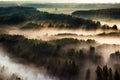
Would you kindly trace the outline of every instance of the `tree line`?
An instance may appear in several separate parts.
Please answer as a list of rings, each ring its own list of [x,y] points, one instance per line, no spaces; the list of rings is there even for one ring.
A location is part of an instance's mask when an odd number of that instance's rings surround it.
[[[56,76],[63,80],[67,80],[74,79],[80,75],[81,74],[82,74],[81,70],[82,70],[86,67],[85,64],[87,64],[88,61],[93,64],[96,65],[102,65],[104,62],[104,60],[102,56],[97,53],[96,52],[96,48],[92,46],[89,47],[89,50],[85,51],[84,49],[77,50],[73,49],[72,48],[67,50],[68,51],[63,51],[62,48],[67,45],[72,44],[84,44],[82,43],[90,44],[94,44],[95,42],[94,40],[90,40],[90,39],[86,41],[84,40],[80,40],[69,38],[58,39],[58,40],[45,41],[33,39],[28,39],[23,36],[17,35],[0,35],[0,43],[3,44],[4,48],[8,51],[8,55],[9,54],[15,58],[18,59],[20,58],[21,61],[21,58],[23,62],[31,63],[37,65],[35,66],[41,67],[41,66],[45,68],[50,75]],[[101,70],[99,66],[96,74],[98,74],[98,77],[102,75],[102,79],[103,78],[103,74],[106,76],[106,72],[105,75],[104,72],[100,72]],[[89,76],[90,72],[88,70],[87,74],[89,78]],[[106,68],[105,69],[106,71]]]
[[[51,27],[55,27],[53,25],[53,24],[48,21],[52,21],[52,22],[57,24],[56,28],[67,28],[74,29],[81,28],[86,30],[90,30],[93,29],[91,30],[102,29],[110,29],[117,30],[116,26],[113,26],[113,28],[109,27],[111,26],[105,25],[101,25],[101,24],[98,20],[97,22],[95,21],[82,19],[82,18],[73,17],[72,15],[58,14],[53,14],[46,12],[39,11],[34,8],[30,7],[26,7],[19,6],[15,7],[1,7],[0,10],[1,11],[0,14],[0,24],[5,25],[3,24],[9,25],[13,25],[21,23],[28,21],[41,21],[49,22],[49,23],[48,27],[53,26]],[[64,25],[69,24],[66,26]],[[60,23],[58,24],[56,23]]]

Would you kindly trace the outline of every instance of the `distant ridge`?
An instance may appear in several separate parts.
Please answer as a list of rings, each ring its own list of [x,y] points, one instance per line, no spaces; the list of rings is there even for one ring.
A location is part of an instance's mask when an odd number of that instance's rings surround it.
[[[89,30],[104,29],[108,29],[117,30],[117,26],[109,27],[111,26],[105,25],[100,25],[102,24],[98,21],[87,20],[80,18],[74,17],[70,15],[60,14],[53,14],[46,12],[39,11],[35,8],[33,7],[29,7],[17,6],[15,7],[0,7],[0,24],[3,25],[14,25],[26,22],[30,22],[29,23],[25,25],[22,29],[37,28],[42,28],[47,26],[48,27],[57,28],[61,28],[76,29],[80,28],[82,29]],[[44,25],[45,24],[47,25]]]
[[[90,10],[84,10],[76,11],[72,13],[73,16],[77,16],[87,18],[107,18],[120,19],[120,14],[119,16],[120,12],[120,8],[107,8],[109,9],[104,9]]]
[[[102,9],[105,8],[103,9],[110,8],[120,8],[120,3],[54,3],[40,2],[35,2],[31,1],[33,2],[28,1],[30,2],[26,1],[0,1],[0,7],[14,6],[20,4],[22,6],[30,7],[41,8],[77,8],[82,9],[80,8],[85,9]]]

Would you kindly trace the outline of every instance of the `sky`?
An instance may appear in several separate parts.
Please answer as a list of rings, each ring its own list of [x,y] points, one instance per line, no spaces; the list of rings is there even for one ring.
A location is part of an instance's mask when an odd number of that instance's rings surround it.
[[[1,1],[26,1],[39,2],[44,2],[57,3],[120,3],[120,0],[0,0]]]

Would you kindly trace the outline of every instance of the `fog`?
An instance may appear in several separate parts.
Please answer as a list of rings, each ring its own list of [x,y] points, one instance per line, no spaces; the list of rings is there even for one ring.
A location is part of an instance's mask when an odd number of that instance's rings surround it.
[[[103,56],[105,63],[106,65],[108,63],[109,59],[111,53],[115,53],[114,52],[119,50],[120,52],[120,44],[107,44],[93,43],[90,44],[86,43],[83,43],[79,44],[70,44],[63,47],[62,46],[62,50],[66,51],[70,49],[75,49],[77,51],[81,50],[79,49],[85,50],[83,51],[88,53],[89,51],[90,46],[96,47],[95,48],[95,53],[96,53]]]
[[[73,12],[79,10],[88,10],[90,9],[80,8],[37,8],[37,10],[42,11],[43,11],[56,14],[66,14],[71,15],[72,13]]]
[[[111,53],[115,53],[113,52],[120,50],[120,36],[114,37],[116,36],[99,36],[97,35],[104,32],[108,33],[111,32],[115,32],[111,30],[104,30],[106,31],[101,30],[97,30],[89,31],[79,29],[75,30],[65,29],[47,28],[35,30],[22,30],[18,28],[14,27],[10,28],[1,28],[0,30],[4,32],[1,32],[1,34],[18,35],[22,35],[26,37],[27,38],[31,39],[35,39],[47,41],[52,40],[66,38],[72,38],[80,40],[84,40],[87,41],[89,39],[95,40],[97,42],[89,44],[88,43],[78,44],[69,44],[63,47],[62,46],[63,50],[71,49],[71,48],[75,49],[79,51],[81,49],[87,52],[86,53],[90,52],[89,51],[90,46],[96,47],[95,48],[95,53],[98,54],[103,57],[103,59],[104,63],[101,65],[105,65],[108,64],[109,58]],[[15,73],[19,76],[23,78],[23,80],[57,80],[57,78],[51,77],[47,74],[45,69],[43,68],[39,69],[37,68],[33,65],[28,64],[26,65],[14,62],[14,60],[11,60],[11,58],[7,56],[7,52],[1,47],[0,48],[0,64],[5,65],[3,66],[7,67],[7,71],[10,73],[7,75],[12,75],[10,74]],[[85,61],[85,66],[82,70],[82,72],[84,72],[80,77],[82,80],[85,78],[85,71],[88,69],[91,69],[92,75],[91,80],[95,80],[95,70],[97,66],[93,62],[87,61]],[[117,32],[119,32],[118,30]]]
[[[109,36],[110,37],[104,36],[96,36],[96,35],[104,32],[108,33],[113,31],[109,30],[105,31],[101,30],[89,31],[79,29],[77,30],[60,29],[46,28],[38,30],[21,30],[17,28],[13,28],[9,29],[5,29],[6,34],[15,35],[23,35],[28,38],[31,39],[39,39],[47,41],[50,40],[65,38],[73,38],[81,40],[80,39],[86,40],[88,39],[92,39],[98,42],[98,43],[105,44],[120,44],[120,37],[118,36],[119,37]],[[57,36],[60,34],[65,34],[63,33],[74,34],[72,35],[63,35]]]
[[[41,70],[34,67],[36,66],[31,65],[27,64],[29,65],[25,65],[18,63],[17,63],[13,60],[11,59],[13,58],[9,58],[7,54],[7,53],[4,48],[0,46],[0,66],[3,66],[4,67],[4,71],[3,74],[5,77],[6,78],[2,80],[9,79],[10,80],[11,75],[14,74],[18,75],[18,76],[24,80],[58,80],[58,79],[53,77],[49,77],[46,73],[45,69],[43,67]]]
[[[57,39],[68,38],[72,38],[82,40],[80,39],[85,40],[91,39],[97,41],[98,43],[105,44],[120,44],[120,38],[118,37],[114,38],[116,37],[106,37],[92,36],[76,36],[78,37],[72,36],[61,36],[55,37],[57,36],[53,37],[53,36],[48,38],[53,39]]]
[[[106,29],[105,30],[99,29],[95,30],[75,29],[70,29],[60,28],[59,24],[57,29],[57,23],[53,23],[56,22],[51,20],[45,21],[30,21],[14,25],[0,25],[0,35],[2,35],[0,38],[0,79],[7,80],[15,80],[10,78],[15,74],[15,76],[22,79],[19,80],[79,80],[79,79],[84,80],[96,80],[96,70],[97,66],[101,66],[108,65],[108,67],[112,67],[113,71],[115,70],[113,62],[117,62],[114,64],[118,64],[120,63],[115,60],[110,61],[111,54],[115,54],[116,51],[120,51],[120,35],[116,35],[120,33],[120,20],[108,19],[96,19],[92,17],[91,19],[94,21],[100,21],[101,25],[108,25],[114,29],[114,30]],[[61,5],[61,8],[58,7],[44,8],[39,8],[38,6],[37,10],[44,11],[50,13],[59,14],[63,14],[72,15],[72,12],[79,10],[84,10],[97,9],[97,8],[93,6],[93,8],[84,8],[85,7],[83,4],[83,8],[79,8],[81,6],[74,8],[71,7],[67,8],[66,7]],[[8,36],[4,38],[2,34],[15,35],[22,35],[26,38],[31,39],[38,39],[33,43],[34,40],[30,40],[18,38],[18,42],[14,39],[12,39],[20,36],[11,37],[13,36]],[[85,79],[86,77],[86,72],[89,68],[90,70],[90,79]],[[58,40],[58,44],[56,39],[62,39],[64,38],[73,38],[71,39],[64,39],[69,41],[68,42],[63,40],[63,42],[62,42]],[[77,79],[75,78],[77,77],[73,77],[75,71],[75,67],[77,69],[78,73]],[[119,30],[115,29],[114,28],[113,25],[117,25],[117,26]],[[33,23],[33,27],[30,27],[29,28],[29,24]],[[72,76],[68,76],[68,79],[65,79],[66,75],[70,75]],[[52,24],[51,28],[48,28],[49,24]],[[43,43],[42,41],[37,43],[37,40],[43,40]],[[10,44],[9,45],[9,41],[14,42]],[[34,24],[35,22],[35,24],[38,27],[34,27]],[[104,8],[97,4],[95,5]],[[72,68],[73,70],[72,74],[71,74]],[[44,41],[49,41],[45,43]],[[62,76],[61,74],[60,70],[61,72],[62,70]],[[73,39],[77,39],[78,40],[73,40]],[[65,21],[61,21],[59,22],[63,22]],[[43,56],[43,61],[42,59]],[[70,73],[65,73],[68,72]]]
[[[82,29],[74,30],[62,29],[46,28],[38,30],[21,30],[18,28],[12,28],[6,29],[2,28],[3,32],[7,34],[14,35],[23,35],[27,38],[32,39],[44,40],[46,41],[58,39],[67,38],[72,38],[80,40],[86,40],[90,39],[94,40],[98,43],[102,45],[103,44],[107,44],[105,45],[109,44],[111,45],[113,44],[120,45],[120,36],[117,37],[113,36],[98,36],[96,35],[104,32],[108,33],[113,31],[108,30],[110,31],[107,30],[107,31],[100,30],[92,31],[80,30]],[[116,51],[116,50],[120,49],[120,47],[110,46],[102,46],[105,48],[99,49],[97,50],[103,53],[104,53],[105,56],[103,56],[107,58],[105,59],[108,59],[109,54]],[[59,35],[59,34],[63,34],[63,35]],[[88,46],[87,44],[85,47]],[[64,35],[65,33],[67,35]],[[83,46],[82,48],[84,48]],[[115,49],[112,49],[113,48]]]

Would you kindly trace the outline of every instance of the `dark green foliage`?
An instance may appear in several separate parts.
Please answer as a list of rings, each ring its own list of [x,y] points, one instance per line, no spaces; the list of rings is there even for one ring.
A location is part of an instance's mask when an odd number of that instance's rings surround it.
[[[32,39],[28,39],[22,36],[18,35],[0,35],[0,43],[3,44],[3,45],[9,53],[10,54],[15,58],[20,58],[20,61],[22,58],[22,61],[29,63],[36,64],[34,65],[45,67],[47,69],[48,73],[53,73],[50,75],[53,75],[61,77],[70,77],[70,78],[78,75],[80,72],[79,70],[83,68],[87,60],[96,64],[100,64],[102,63],[101,61],[102,57],[98,58],[99,55],[95,54],[93,56],[94,59],[96,59],[95,61],[90,58],[88,54],[89,53],[84,52],[84,50],[77,51],[74,49],[68,49],[67,52],[62,51],[61,49],[62,47],[67,45],[72,44],[88,43],[94,42],[93,40],[83,41],[85,40],[80,40],[69,38],[60,39],[56,40],[48,41],[44,41]],[[97,63],[94,62],[97,61]]]
[[[110,68],[108,71],[108,68],[107,65],[106,66],[103,66],[103,69],[100,66],[98,66],[96,71],[97,79],[96,80],[108,80],[111,76],[109,75],[109,72],[111,72]],[[110,71],[109,70],[110,70]]]
[[[29,20],[33,17],[32,16],[36,15],[32,13],[36,13],[37,15],[38,11],[35,10],[37,9],[26,7],[1,7],[0,10],[0,24],[17,24],[23,22],[27,20]]]
[[[76,61],[67,60],[64,65],[62,71],[62,75],[65,76],[69,76],[67,77],[72,76],[76,76],[77,75],[79,71],[79,66],[74,62]]]
[[[101,25],[100,21],[98,21],[95,23],[99,26],[101,26]]]
[[[117,25],[113,25],[112,29],[114,30],[118,30],[118,29]]]
[[[99,21],[96,22],[91,20],[85,20],[81,18],[77,18],[70,15],[60,14],[53,14],[49,13],[36,10],[35,8],[27,7],[17,6],[19,7],[8,7],[0,8],[0,24],[13,24],[11,25],[22,23],[28,21],[42,21],[50,23],[48,25],[48,27],[65,28],[74,29],[81,28],[86,30],[90,30],[103,29],[101,26],[101,25]],[[50,22],[49,21],[55,22],[54,23],[54,24]],[[116,27],[113,27],[113,29],[116,29]],[[109,29],[112,29],[110,28],[109,27],[108,25],[108,28]],[[106,27],[103,28],[107,29]],[[30,27],[31,29],[31,24]]]
[[[59,45],[62,43],[58,43],[59,41],[60,40],[52,41],[48,42],[37,40],[31,40],[27,39],[22,36],[16,35],[12,36],[6,35],[1,35],[0,38],[0,43],[3,43],[7,50],[9,52],[16,57],[21,58],[30,63],[33,63],[37,65],[38,66],[43,66],[47,68],[48,70],[49,71],[56,75],[59,75],[63,76],[63,73],[61,73],[65,71],[62,71],[64,67],[65,70],[65,66],[67,69],[69,65],[69,69],[66,70],[66,76],[69,75],[77,75],[79,71],[77,68],[78,68],[77,64],[73,61],[68,64],[67,62],[67,65],[64,61],[64,60],[68,59],[67,58],[63,58],[58,55],[59,54],[58,49],[59,51],[60,47]],[[62,46],[66,44],[74,42],[74,38],[73,40],[71,39],[66,39],[64,44],[60,45]],[[51,44],[49,43],[54,42],[57,45]],[[71,73],[67,73],[68,70]],[[61,40],[60,42],[62,42]],[[62,59],[63,61],[61,61]],[[61,68],[60,66],[61,64]],[[63,40],[64,42],[64,39]]]
[[[50,27],[54,27],[53,26],[50,22],[48,26],[50,29]]]
[[[52,40],[55,42],[60,45],[64,45],[71,44],[79,43],[80,41],[76,39],[70,38],[62,38],[64,39]]]
[[[100,66],[98,66],[96,72],[97,79],[95,80],[103,80],[103,74],[102,70]]]
[[[75,54],[76,53],[74,49],[69,49],[67,53],[67,54],[69,58],[73,58]]]
[[[95,47],[93,47],[91,46],[89,50],[89,53],[90,57],[93,57],[95,53]]]
[[[103,80],[108,80],[108,74],[109,76],[108,72],[108,68],[107,65],[103,67],[103,77],[104,75]]]
[[[80,17],[84,16],[87,17],[85,16],[92,18],[90,17],[95,18],[93,17],[98,18],[107,18],[120,19],[120,14],[119,16],[120,12],[120,8],[112,8],[108,9],[104,9],[92,10],[85,10],[81,11],[83,10],[80,11],[76,11],[71,14],[73,15],[82,16]]]
[[[77,57],[82,60],[84,60],[86,57],[86,53],[82,50],[81,49],[78,53],[78,56]]]
[[[109,26],[105,24],[105,25],[102,26],[103,31],[104,30],[109,29],[111,28]]]
[[[86,76],[85,80],[90,80],[90,77],[91,73],[89,68],[86,72]]]
[[[120,52],[119,51],[115,51],[117,52],[111,54],[110,57],[110,62],[114,63],[112,64],[114,65],[115,64],[119,64],[120,62]]]
[[[98,36],[110,36],[119,37],[120,36],[120,32],[113,32],[107,33],[103,32],[103,33],[98,34]]]
[[[102,67],[104,68],[102,70],[102,68],[98,66],[96,70],[96,72],[97,78],[96,76],[97,79],[95,80],[120,80],[120,75],[119,70],[115,70],[114,74],[113,75],[112,69],[107,67],[107,65]]]
[[[26,21],[26,17],[25,16],[17,15],[10,15],[6,16],[0,16],[0,24],[20,24],[18,23],[25,22]]]
[[[120,80],[120,73],[117,71],[115,71],[114,78],[114,80]]]
[[[36,29],[40,27],[42,27],[42,26],[35,23],[29,23],[27,24],[20,29]]]
[[[113,73],[111,68],[110,67],[108,74],[109,72],[109,75],[108,80],[113,80]]]

